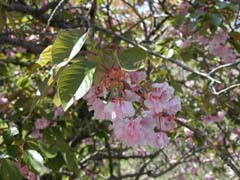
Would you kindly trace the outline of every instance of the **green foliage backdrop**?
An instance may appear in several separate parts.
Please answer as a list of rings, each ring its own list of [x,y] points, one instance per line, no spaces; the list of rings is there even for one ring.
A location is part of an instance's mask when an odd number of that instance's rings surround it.
[[[4,180],[39,179],[82,179],[189,179],[240,179],[240,58],[240,4],[238,0],[171,0],[60,0],[0,0],[0,160],[0,178]],[[181,98],[182,109],[175,118],[176,127],[168,133],[170,144],[161,150],[146,146],[130,147],[118,141],[112,134],[109,122],[96,120],[83,97],[93,84],[101,82],[104,75],[114,66],[119,66],[126,72],[145,71],[148,83],[167,82],[175,89],[175,94]]]

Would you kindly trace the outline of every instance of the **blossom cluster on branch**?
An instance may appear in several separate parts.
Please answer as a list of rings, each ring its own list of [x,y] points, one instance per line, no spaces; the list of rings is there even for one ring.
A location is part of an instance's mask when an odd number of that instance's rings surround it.
[[[112,122],[111,128],[115,137],[124,143],[130,146],[145,145],[149,145],[156,148],[162,148],[166,146],[169,141],[166,133],[174,128],[174,118],[177,112],[181,110],[180,98],[178,96],[174,96],[174,90],[167,82],[150,84],[146,80],[146,75],[144,71],[132,72],[126,72],[118,68],[114,68],[107,72],[100,83],[93,86],[84,98],[88,101],[89,109],[94,111],[94,117],[99,120],[108,120]]]

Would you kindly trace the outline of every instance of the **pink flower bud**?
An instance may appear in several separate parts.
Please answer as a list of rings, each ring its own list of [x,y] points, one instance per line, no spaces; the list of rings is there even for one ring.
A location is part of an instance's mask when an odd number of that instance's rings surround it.
[[[35,128],[39,130],[44,129],[48,126],[49,123],[48,122],[45,118],[39,118],[41,119],[37,119],[35,123]]]
[[[41,136],[40,130],[36,129],[33,131],[32,130],[31,136],[35,139],[39,139]]]

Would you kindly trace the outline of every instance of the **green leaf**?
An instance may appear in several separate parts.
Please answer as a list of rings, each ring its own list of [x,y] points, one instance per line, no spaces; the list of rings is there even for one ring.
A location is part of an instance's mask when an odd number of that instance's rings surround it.
[[[53,45],[52,52],[52,60],[54,64],[58,64],[64,61],[65,60],[69,61],[75,57],[82,47],[84,43],[87,38],[88,32],[82,35],[82,32],[79,30],[64,30],[59,33],[57,38]]]
[[[6,13],[5,9],[1,6],[0,7],[0,31],[1,33],[4,28],[6,24]]]
[[[58,171],[63,165],[65,163],[63,158],[62,155],[63,154],[58,153],[56,157],[51,159],[48,159],[47,165],[50,169],[54,171]]]
[[[50,45],[44,49],[40,55],[40,56],[37,62],[36,63],[38,64],[42,67],[48,63],[52,61],[52,51],[53,47],[54,46]]]
[[[69,59],[67,60],[72,60],[79,52],[84,44],[88,36],[89,32],[88,30],[84,35],[83,33],[83,37],[82,35],[72,49],[70,55],[69,54]]]
[[[58,93],[55,93],[53,100],[53,102],[56,107],[61,106],[61,101]]]
[[[8,128],[8,124],[4,121],[1,119],[0,120],[0,129],[2,130],[3,129],[7,129]]]
[[[0,62],[0,75],[7,75],[7,70],[8,72],[7,67],[4,63],[2,63]]]
[[[95,71],[95,69],[96,63],[91,62],[87,61],[81,61],[71,65],[64,70],[59,77],[58,82],[58,91],[62,106],[64,107],[64,111],[65,111],[76,101],[83,97],[91,87],[93,80],[93,75]]]
[[[29,82],[29,76],[25,75],[21,76],[17,81],[16,84],[18,87],[22,87],[23,88],[27,86]]]
[[[52,47],[54,46],[50,45],[44,49],[41,53],[39,57],[39,58],[36,63],[31,66],[31,69],[30,74],[36,72],[36,70],[44,66],[48,63],[52,61]]]
[[[221,25],[222,21],[222,18],[217,14],[208,14],[209,18],[211,24],[216,28]]]
[[[68,169],[74,172],[74,173],[78,175],[80,171],[79,172],[78,166],[75,160],[74,155],[70,152],[69,151],[64,153],[63,152],[64,159],[66,163],[68,168],[70,168]]]
[[[9,145],[11,146],[7,146],[7,154],[13,158],[16,158],[19,152],[19,147],[16,145]]]
[[[133,71],[137,70],[141,68],[142,62],[146,57],[147,54],[146,53],[144,50],[138,47],[132,47],[134,48],[130,48],[123,51],[119,54],[119,63],[122,68],[126,70]]]
[[[22,177],[19,171],[13,162],[8,159],[0,159],[0,175],[1,179],[6,180],[22,180]]]
[[[83,36],[79,38],[79,39],[72,49],[68,59],[67,60],[62,62],[58,64],[58,67],[64,67],[78,54],[86,40],[88,36],[88,32],[89,34],[88,30]]]
[[[44,165],[43,159],[41,155],[41,154],[34,150],[30,150],[30,148],[28,151],[27,149],[23,155],[23,159],[27,165],[28,164],[31,165],[32,168],[36,170],[40,175],[44,174],[48,172],[48,170]]]
[[[47,144],[40,144],[39,147],[43,154],[48,158],[53,158],[57,156],[58,152],[58,150],[56,148],[52,147],[51,147]]]

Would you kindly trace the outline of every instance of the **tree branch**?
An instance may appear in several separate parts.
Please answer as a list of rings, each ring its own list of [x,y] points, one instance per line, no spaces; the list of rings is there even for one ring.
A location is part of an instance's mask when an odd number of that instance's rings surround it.
[[[20,46],[26,49],[30,52],[37,54],[41,53],[44,48],[44,46],[23,40],[11,38],[3,34],[0,34],[0,43],[3,44],[9,44],[15,46]]]
[[[192,73],[196,74],[209,80],[217,83],[221,83],[222,82],[216,79],[215,79],[206,73],[195,70],[191,68],[185,64],[172,58],[168,58],[158,53],[151,50],[146,47],[135,42],[127,38],[126,37],[115,33],[96,24],[92,25],[98,30],[112,35],[132,45],[136,47],[138,47],[144,50],[149,54],[162,59],[170,62],[175,64],[185,70]]]

